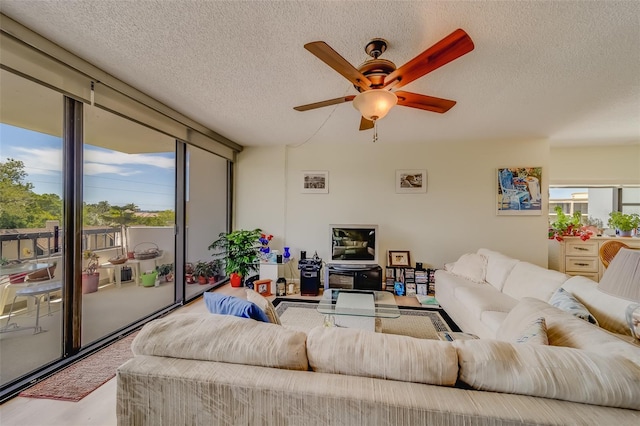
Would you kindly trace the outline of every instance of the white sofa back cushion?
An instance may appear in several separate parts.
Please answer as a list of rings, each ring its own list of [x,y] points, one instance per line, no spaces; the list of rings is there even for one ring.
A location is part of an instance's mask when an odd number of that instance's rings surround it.
[[[611,332],[621,334],[630,335],[630,331],[625,318],[625,311],[627,307],[631,302],[602,292],[598,290],[598,283],[582,276],[573,276],[561,286],[587,307],[591,314],[597,319],[599,326]]]
[[[519,260],[507,256],[501,253],[484,248],[480,248],[477,253],[486,257],[487,259],[487,267],[485,280],[499,291],[502,291],[506,279],[514,267],[519,261]]]
[[[480,339],[482,340],[458,340],[453,343],[457,349],[460,367],[459,374],[460,380],[479,390],[519,394],[599,405],[640,410],[640,368],[626,358],[618,356],[604,356],[572,348],[520,344]]]
[[[569,277],[569,276],[557,271],[546,269],[524,261],[519,261],[513,268],[511,272],[506,279],[502,291],[506,294],[518,300],[527,297],[533,297],[544,301],[548,301],[552,295]]]
[[[307,334],[307,351],[311,368],[317,372],[351,375],[445,386],[454,386],[458,373],[458,362],[456,350],[449,342],[414,338],[410,337],[390,334],[374,333],[357,329],[330,327],[316,327]]]
[[[306,333],[290,330],[278,325],[228,315],[208,314],[177,314],[155,320],[145,325],[133,341],[132,350],[135,355],[148,355],[208,361],[213,361],[297,370],[308,370],[308,363],[306,351]]]

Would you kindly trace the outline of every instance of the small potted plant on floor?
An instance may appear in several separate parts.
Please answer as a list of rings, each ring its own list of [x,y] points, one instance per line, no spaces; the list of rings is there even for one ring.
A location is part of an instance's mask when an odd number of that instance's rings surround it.
[[[202,261],[198,261],[195,265],[193,274],[197,279],[200,284],[208,284],[208,278],[211,274],[212,269],[210,263]]]
[[[163,264],[156,267],[156,271],[158,272],[158,276],[164,279],[165,282],[169,282],[173,281],[173,264]]]
[[[209,250],[216,250],[217,252],[213,254],[214,258],[224,261],[225,267],[225,273],[229,275],[232,287],[238,287],[242,286],[242,278],[248,276],[250,272],[257,270],[258,266],[258,255],[261,244],[259,240],[262,234],[261,229],[256,229],[252,230],[238,230],[228,233],[220,233],[219,238],[208,247]]]
[[[633,233],[640,225],[640,215],[634,213],[626,214],[618,211],[614,211],[609,214],[608,226],[612,228],[616,229],[616,234],[622,237],[631,237]]]
[[[82,293],[85,294],[95,292],[98,290],[99,278],[99,274],[97,270],[99,266],[99,257],[96,253],[91,250],[85,250],[83,253],[83,258],[86,263],[82,275]]]

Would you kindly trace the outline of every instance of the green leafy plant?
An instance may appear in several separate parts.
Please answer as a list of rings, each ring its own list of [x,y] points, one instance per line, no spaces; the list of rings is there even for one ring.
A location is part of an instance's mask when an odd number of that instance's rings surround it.
[[[156,266],[156,272],[157,270],[159,276],[166,276],[171,273],[173,272],[173,264],[161,264],[163,265]]]
[[[193,273],[194,275],[199,277],[200,276],[207,278],[212,275],[211,274],[212,270],[210,263],[211,262],[198,261],[194,266]]]
[[[626,214],[618,211],[614,211],[609,214],[608,226],[616,229],[620,231],[632,231],[640,226],[640,215],[636,214],[637,213]]]
[[[218,239],[213,242],[207,249],[217,251],[212,255],[217,259],[224,261],[225,267],[225,273],[228,275],[235,273],[246,278],[250,272],[258,270],[258,251],[261,246],[259,239],[261,236],[261,229],[255,229],[253,230],[238,230],[227,233],[220,233]]]
[[[84,250],[82,255],[83,259],[87,261],[86,265],[83,271],[87,274],[91,275],[95,274],[99,266],[99,257],[96,253],[91,250]]]
[[[548,239],[555,239],[562,242],[564,236],[575,236],[579,237],[584,241],[590,238],[593,232],[582,227],[581,222],[581,214],[579,211],[575,212],[571,216],[564,213],[560,206],[556,206],[555,209],[557,216],[556,221],[550,223]]]

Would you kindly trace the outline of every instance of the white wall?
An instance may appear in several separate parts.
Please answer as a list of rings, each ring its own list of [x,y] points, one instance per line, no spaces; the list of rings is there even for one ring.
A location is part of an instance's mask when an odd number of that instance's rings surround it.
[[[569,185],[608,184],[612,185],[631,184],[640,185],[640,143],[633,145],[629,145],[605,147],[551,148],[549,184],[554,185]]]
[[[410,250],[413,264],[417,261],[438,267],[455,260],[463,253],[475,251],[480,247],[487,247],[543,266],[547,265],[547,179],[549,148],[547,141],[507,142],[476,142],[468,144],[422,144],[397,146],[382,142],[347,145],[308,144],[297,148],[285,147],[247,148],[238,155],[237,172],[235,228],[251,229],[258,227],[275,236],[272,246],[281,249],[286,241],[296,258],[303,249],[311,256],[315,250],[325,260],[329,252],[328,223],[359,223],[379,225],[382,263],[384,267],[387,250]],[[543,215],[535,216],[496,216],[496,168],[506,166],[543,166]],[[426,194],[395,194],[395,169],[427,169],[428,185]],[[301,170],[329,170],[329,194],[304,194],[300,192]]]

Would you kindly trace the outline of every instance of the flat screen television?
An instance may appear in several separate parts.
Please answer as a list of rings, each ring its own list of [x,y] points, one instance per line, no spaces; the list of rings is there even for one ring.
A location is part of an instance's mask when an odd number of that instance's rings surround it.
[[[379,240],[378,229],[377,225],[335,224],[330,225],[331,242],[330,257],[330,263],[349,265],[369,265],[378,264]]]

